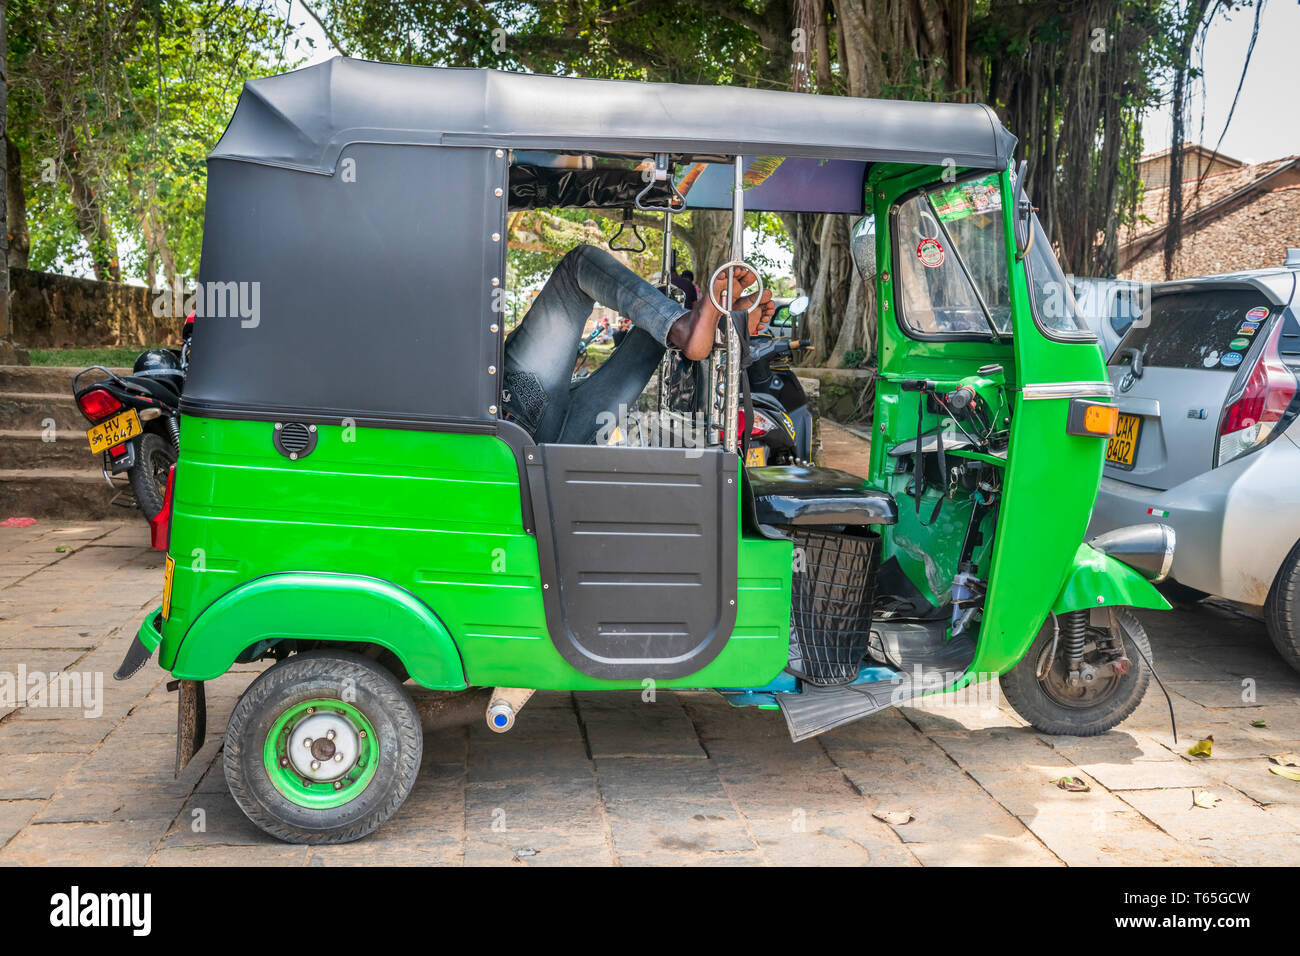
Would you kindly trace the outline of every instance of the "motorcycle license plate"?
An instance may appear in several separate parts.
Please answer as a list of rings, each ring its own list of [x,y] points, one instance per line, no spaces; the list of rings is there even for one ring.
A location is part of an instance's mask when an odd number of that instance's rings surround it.
[[[766,465],[767,459],[767,446],[757,445],[748,449],[746,453],[744,465],[748,467],[762,467]]]
[[[113,418],[89,429],[87,435],[92,453],[99,453],[138,435],[142,432],[142,425],[135,409],[128,409]]]
[[[1106,451],[1106,462],[1125,468],[1132,468],[1135,460],[1135,453],[1142,419],[1136,415],[1119,413],[1116,434],[1108,440]]]

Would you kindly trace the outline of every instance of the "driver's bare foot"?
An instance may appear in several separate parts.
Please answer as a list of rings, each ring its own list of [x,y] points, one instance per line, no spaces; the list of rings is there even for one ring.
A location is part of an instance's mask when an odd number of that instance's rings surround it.
[[[725,314],[713,306],[712,297],[706,293],[701,295],[691,311],[679,318],[672,327],[668,336],[668,344],[681,349],[687,359],[697,361],[707,357],[713,346],[715,329]],[[758,277],[750,270],[740,266],[730,270],[734,276],[734,289],[738,291],[756,283]],[[724,272],[718,276],[713,285],[713,290],[719,300],[725,299],[728,283],[728,274]],[[770,318],[775,309],[770,304],[770,293],[765,291],[763,300],[765,304],[759,314]],[[752,296],[737,300],[736,308],[748,308],[754,300]]]
[[[753,295],[742,298],[736,304],[737,309],[745,309],[749,311],[748,324],[749,332],[751,336],[766,328],[774,316],[776,307],[772,299],[772,293],[770,289],[764,289],[761,296],[759,307],[754,309],[755,296]]]

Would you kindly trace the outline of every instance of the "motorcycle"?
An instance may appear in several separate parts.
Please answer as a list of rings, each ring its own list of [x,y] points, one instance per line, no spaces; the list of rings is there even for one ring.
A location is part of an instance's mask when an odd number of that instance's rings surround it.
[[[191,317],[187,318],[182,349],[150,349],[137,356],[131,375],[121,376],[102,366],[90,366],[73,375],[72,388],[76,404],[91,426],[86,432],[92,454],[101,455],[104,478],[113,487],[115,476],[125,473],[136,504],[150,523],[164,508],[169,472],[179,456],[179,403],[188,364]],[[80,384],[87,373],[99,371],[103,375],[91,384]]]
[[[747,369],[754,419],[749,435],[745,464],[752,467],[771,465],[810,465],[812,458],[812,413],[807,396],[790,363],[794,352],[811,347],[811,341],[794,339],[766,330],[750,338],[750,364]],[[778,309],[778,317],[785,311],[794,319],[808,307],[808,296],[801,296]]]

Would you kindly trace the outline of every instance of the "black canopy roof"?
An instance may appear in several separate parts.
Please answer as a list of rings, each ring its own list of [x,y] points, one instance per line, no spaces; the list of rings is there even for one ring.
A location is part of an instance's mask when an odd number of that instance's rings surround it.
[[[422,67],[337,58],[315,66],[246,83],[232,120],[209,159],[233,160],[331,175],[341,150],[350,143],[499,146],[608,152],[791,156],[1003,169],[1009,162],[1015,140],[988,106],[847,98],[751,89],[572,78],[483,70]]]

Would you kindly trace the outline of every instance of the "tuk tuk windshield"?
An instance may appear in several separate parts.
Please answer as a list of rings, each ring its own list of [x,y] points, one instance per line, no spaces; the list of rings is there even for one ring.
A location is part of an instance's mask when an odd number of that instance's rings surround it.
[[[895,227],[899,277],[902,296],[900,317],[906,329],[921,336],[974,336],[1009,335],[1012,329],[1010,288],[998,174],[986,174],[938,189],[918,191],[900,205]]]
[[[1053,253],[1047,236],[1037,216],[1032,214],[1030,225],[1033,235],[1033,243],[1025,259],[1028,269],[1029,287],[1033,313],[1042,331],[1049,336],[1082,339],[1095,339],[1083,316],[1074,294],[1073,285],[1067,278]]]

